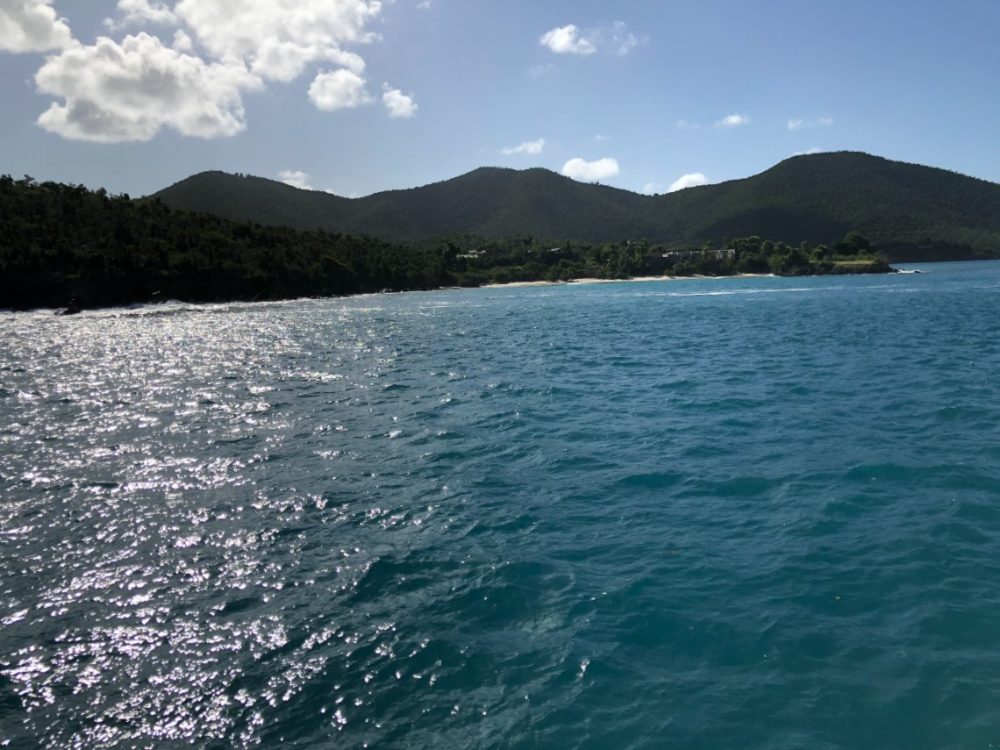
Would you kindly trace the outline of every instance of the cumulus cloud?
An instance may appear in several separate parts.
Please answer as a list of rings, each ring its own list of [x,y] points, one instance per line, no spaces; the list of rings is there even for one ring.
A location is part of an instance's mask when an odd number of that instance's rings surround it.
[[[116,9],[119,15],[117,19],[110,18],[105,20],[105,25],[111,28],[120,28],[125,26],[147,22],[158,24],[176,24],[177,18],[172,9],[162,2],[150,2],[150,0],[118,0]]]
[[[279,173],[279,179],[285,184],[303,190],[311,190],[315,189],[310,184],[310,175],[302,171],[296,170],[284,170]]]
[[[566,162],[562,170],[562,174],[575,180],[586,182],[593,182],[616,176],[620,173],[620,166],[615,158],[604,158],[589,162],[581,158],[575,158]]]
[[[574,24],[553,28],[539,38],[540,44],[557,54],[592,55],[600,49],[621,56],[627,55],[635,48],[649,40],[645,37],[632,33],[624,21],[616,21],[607,26],[583,29]]]
[[[716,123],[716,127],[723,128],[734,128],[744,126],[750,123],[750,118],[744,114],[734,113],[723,118]]]
[[[832,127],[834,123],[833,117],[821,117],[815,120],[809,120],[798,118],[793,118],[788,121],[788,129],[791,131],[796,131],[808,128],[823,127]]]
[[[37,119],[40,127],[69,139],[108,142],[149,140],[166,126],[184,135],[205,138],[236,135],[246,127],[241,91],[259,89],[262,82],[237,61],[208,64],[199,58],[166,47],[157,37],[141,33],[126,37],[121,44],[102,36],[92,46],[76,45],[48,59],[34,77],[39,91],[63,99],[63,103],[54,103]]]
[[[641,192],[645,195],[655,195],[664,192],[664,186],[660,184],[653,182],[649,182],[644,185]]]
[[[522,143],[516,146],[504,147],[500,152],[505,155],[518,155],[522,154],[529,155],[536,155],[541,154],[544,149],[546,140],[540,137],[539,139]]]
[[[180,0],[174,10],[213,57],[220,59],[237,58],[244,60],[252,72],[263,78],[285,82],[293,80],[303,73],[308,64],[316,62],[332,62],[358,73],[364,70],[364,61],[358,54],[343,50],[343,45],[368,43],[375,38],[365,27],[380,14],[383,4],[377,0],[242,0],[238,3],[228,0]]]
[[[580,35],[580,30],[574,23],[555,28],[542,35],[539,40],[541,44],[557,54],[566,54],[589,55],[597,51],[596,47],[590,39]]]
[[[412,95],[404,94],[401,90],[393,88],[387,83],[383,85],[382,101],[388,112],[390,117],[395,119],[406,118],[411,118],[415,116],[418,110],[418,106]]]
[[[174,34],[173,47],[175,50],[183,52],[191,52],[194,48],[194,43],[190,36],[182,30],[178,29]]]
[[[186,135],[204,137],[231,136],[246,127],[242,97],[247,91],[262,90],[267,82],[291,82],[311,68],[315,76],[308,94],[316,106],[328,112],[372,103],[375,99],[365,90],[365,60],[349,47],[373,42],[379,37],[368,29],[385,7],[381,0],[117,0],[115,17],[106,22],[113,31],[130,26],[174,26],[172,46],[143,31],[119,41],[101,36],[90,46],[74,41],[67,22],[57,16],[50,0],[0,0],[0,50],[23,52],[64,51],[43,64],[35,78],[40,92],[65,100],[52,105],[38,120],[42,127],[68,138],[102,141],[147,140],[166,126]],[[418,110],[413,95],[387,88],[382,97],[390,117],[412,117]]]
[[[672,183],[667,190],[668,193],[673,193],[688,188],[709,184],[708,178],[703,173],[690,173],[682,176]]]
[[[52,0],[0,0],[0,50],[17,53],[45,52],[67,48],[73,44],[73,37],[69,26],[65,19],[59,17],[52,7]]]
[[[308,95],[311,102],[320,110],[329,112],[338,110],[356,108],[370,103],[372,99],[365,88],[366,83],[364,77],[346,68],[333,71],[321,71],[315,78],[309,88]]]
[[[50,0],[0,0],[0,50],[15,52],[62,51],[45,62],[34,77],[39,91],[57,99],[37,121],[43,128],[67,138],[105,142],[149,140],[166,127],[188,136],[211,138],[235,135],[247,127],[243,99],[246,92],[262,90],[269,81],[290,83],[313,66],[314,77],[308,97],[321,110],[332,111],[357,107],[376,101],[366,90],[365,60],[349,47],[373,42],[379,37],[368,29],[385,7],[381,0],[117,0],[115,17],[105,22],[114,31],[130,26],[174,26],[172,44],[142,30],[119,41],[102,36],[88,46],[75,41],[65,20],[57,16]],[[418,109],[413,95],[386,86],[382,99],[390,117],[412,117]]]
[[[794,153],[793,156],[813,155],[821,153],[824,153],[824,149],[818,147],[814,147],[804,151]]]

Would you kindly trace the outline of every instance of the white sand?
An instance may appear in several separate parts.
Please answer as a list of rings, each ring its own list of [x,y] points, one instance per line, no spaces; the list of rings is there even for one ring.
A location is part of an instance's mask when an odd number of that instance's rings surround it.
[[[635,277],[628,279],[581,278],[570,281],[524,281],[504,283],[495,283],[484,285],[480,288],[534,287],[539,286],[558,286],[572,284],[598,284],[667,281],[702,280],[713,280],[748,278],[773,278],[774,274],[758,274],[749,273],[726,276],[706,276],[702,275],[686,276],[657,276]]]

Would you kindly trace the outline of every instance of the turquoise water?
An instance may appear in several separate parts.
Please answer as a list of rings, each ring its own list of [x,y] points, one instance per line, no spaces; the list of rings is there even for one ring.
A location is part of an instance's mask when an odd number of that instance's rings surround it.
[[[43,312],[0,316],[0,746],[58,748],[126,747],[621,748],[992,748],[1000,736],[1000,262],[924,266],[925,274],[862,278],[734,279],[454,291],[256,305],[163,306],[59,318]]]

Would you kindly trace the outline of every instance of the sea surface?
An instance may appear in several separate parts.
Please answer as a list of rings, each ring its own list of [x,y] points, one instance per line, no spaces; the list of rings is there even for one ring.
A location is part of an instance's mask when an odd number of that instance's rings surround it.
[[[845,278],[696,280],[446,291],[267,304],[165,305],[55,317],[49,310],[0,316],[0,746],[14,748],[810,748],[992,748],[1000,746],[1000,262],[920,266],[921,274]]]

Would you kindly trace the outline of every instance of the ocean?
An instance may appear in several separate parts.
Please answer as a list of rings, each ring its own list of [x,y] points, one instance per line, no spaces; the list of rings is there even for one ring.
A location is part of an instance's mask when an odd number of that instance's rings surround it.
[[[50,312],[0,313],[0,747],[23,748],[902,748],[994,748],[1000,740],[1000,262],[913,266],[923,273],[863,277],[739,278],[443,291],[280,303],[152,306],[57,317]]]

